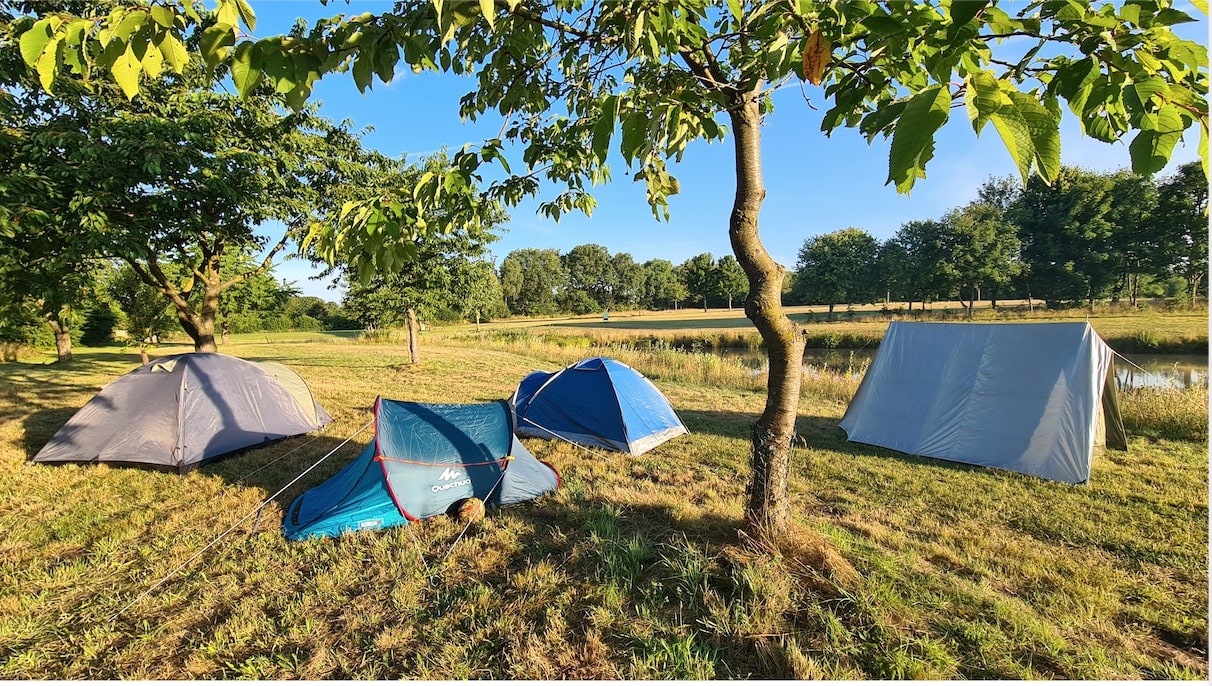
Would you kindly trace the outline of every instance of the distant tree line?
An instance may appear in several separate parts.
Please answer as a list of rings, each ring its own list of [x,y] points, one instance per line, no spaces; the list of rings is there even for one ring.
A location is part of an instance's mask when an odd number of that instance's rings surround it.
[[[1034,299],[1056,306],[1126,301],[1133,306],[1142,297],[1177,297],[1189,302],[1206,297],[1208,260],[1207,187],[1199,162],[1192,162],[1157,180],[1125,172],[1103,173],[1065,166],[1051,186],[1034,177],[1023,187],[1011,178],[992,178],[979,189],[977,200],[935,219],[905,222],[893,237],[882,243],[865,231],[853,227],[807,238],[800,249],[790,292],[784,298],[791,304],[827,306],[831,314],[837,305],[907,302],[908,306],[942,300],[959,300],[970,312],[975,300]]]
[[[697,255],[676,266],[667,259],[655,259],[639,264],[627,252],[611,254],[606,247],[596,244],[577,245],[564,254],[554,249],[521,249],[510,252],[502,261],[499,273],[502,292],[508,312],[515,315],[544,316],[565,313],[582,314],[620,309],[672,309],[690,303],[706,308],[712,305],[731,308],[743,301],[748,291],[747,281],[738,262],[730,255],[715,259],[709,252]]]

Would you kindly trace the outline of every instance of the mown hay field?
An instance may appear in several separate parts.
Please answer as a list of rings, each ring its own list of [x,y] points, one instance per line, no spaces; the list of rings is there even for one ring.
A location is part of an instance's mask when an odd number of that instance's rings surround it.
[[[101,386],[137,366],[137,356],[114,349],[84,349],[68,365],[0,364],[0,621],[0,677],[33,679],[200,678],[665,678],[1208,678],[1208,496],[1207,389],[1127,394],[1122,401],[1132,435],[1129,452],[1096,454],[1091,485],[1076,487],[851,444],[837,427],[854,380],[806,376],[792,482],[798,533],[777,549],[740,535],[749,427],[763,406],[762,381],[702,352],[634,351],[626,361],[655,379],[692,432],[636,459],[527,438],[529,449],[561,470],[563,487],[531,503],[493,511],[456,543],[461,526],[444,517],[397,529],[291,544],[278,533],[282,511],[294,496],[331,475],[370,440],[366,431],[339,445],[366,424],[375,396],[430,402],[477,402],[508,397],[527,371],[556,368],[579,351],[540,342],[479,347],[471,339],[438,344],[428,336],[420,365],[410,365],[406,347],[345,341],[232,343],[224,353],[285,363],[301,373],[335,421],[325,431],[248,451],[183,476],[101,466],[29,466],[25,461]],[[333,456],[269,504],[253,532],[251,520],[127,610],[121,610],[334,448]]]

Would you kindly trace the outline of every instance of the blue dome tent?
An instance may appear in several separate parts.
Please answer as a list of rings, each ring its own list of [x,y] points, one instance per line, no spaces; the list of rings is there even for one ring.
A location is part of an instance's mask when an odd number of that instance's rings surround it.
[[[607,358],[589,358],[552,373],[537,371],[525,376],[511,400],[517,416],[517,434],[522,437],[561,438],[577,444],[639,455],[670,439],[688,432],[666,398],[646,377],[623,363]]]
[[[286,510],[282,530],[287,540],[332,537],[351,531],[399,526],[447,512],[455,503],[474,496],[489,505],[503,505],[529,500],[559,487],[559,473],[530,454],[513,433],[513,414],[505,401],[469,405],[416,403],[389,400],[379,397],[374,406],[375,436],[360,456],[328,480],[298,496]]]

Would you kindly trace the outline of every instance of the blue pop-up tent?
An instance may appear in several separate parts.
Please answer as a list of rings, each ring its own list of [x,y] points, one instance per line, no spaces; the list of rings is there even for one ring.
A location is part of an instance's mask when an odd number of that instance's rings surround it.
[[[525,377],[511,400],[517,415],[517,434],[524,437],[561,438],[574,443],[639,455],[670,439],[688,432],[663,394],[643,375],[621,362],[607,358],[588,358],[556,372],[533,372]]]
[[[474,496],[489,505],[503,505],[529,500],[559,487],[559,476],[555,469],[533,457],[513,434],[513,414],[505,401],[467,405],[402,402],[378,398],[375,404],[375,437],[360,456],[327,481],[299,495],[286,510],[282,533],[290,540],[337,536],[350,531],[398,526],[447,512],[455,503]]]

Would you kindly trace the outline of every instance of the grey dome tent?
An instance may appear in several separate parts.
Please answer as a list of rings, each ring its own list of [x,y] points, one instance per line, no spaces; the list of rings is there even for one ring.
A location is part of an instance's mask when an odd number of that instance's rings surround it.
[[[840,424],[851,441],[884,447],[911,454],[1008,470],[1073,484],[1088,482],[1095,445],[1127,450],[1126,435],[1118,409],[1112,351],[1088,323],[972,324],[892,322]]]
[[[266,442],[317,430],[332,420],[326,411],[315,401],[301,376],[279,363],[257,363],[217,353],[188,353],[160,358],[138,368],[107,385],[58,431],[31,460],[38,463],[98,462],[141,466],[184,472],[227,453]]]

